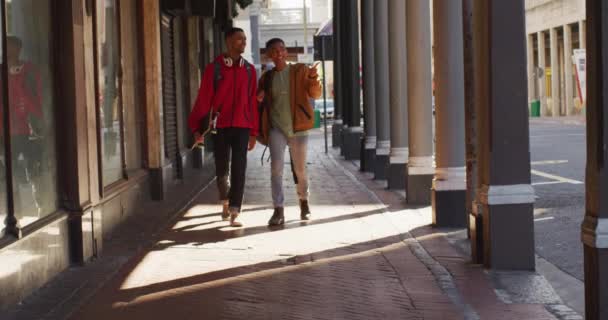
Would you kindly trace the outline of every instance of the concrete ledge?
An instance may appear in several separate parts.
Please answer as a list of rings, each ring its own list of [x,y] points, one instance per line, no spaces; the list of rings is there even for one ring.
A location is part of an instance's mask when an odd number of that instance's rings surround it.
[[[432,182],[435,174],[417,175],[413,175],[409,174],[406,178],[406,201],[408,204],[419,205],[430,205],[431,203]]]
[[[165,182],[166,179],[165,174],[165,170],[162,168],[149,168],[150,176],[150,189],[151,199],[157,201],[163,201],[167,190]]]
[[[70,247],[68,240],[69,227],[67,215],[62,218],[21,239],[15,243],[0,250],[0,263],[3,267],[2,276],[0,280],[0,310],[15,304],[37,290],[70,265]]]
[[[375,159],[373,163],[373,167],[374,179],[377,180],[386,180],[387,176],[387,171],[389,163],[389,155],[380,155],[376,154]]]
[[[388,174],[387,178],[388,184],[388,189],[395,190],[401,190],[406,189],[407,171],[407,163],[391,163],[388,167]]]
[[[448,190],[442,191],[436,190],[432,190],[432,200],[433,220],[433,224],[437,227],[466,228],[468,220],[465,206],[466,196],[466,190]]]

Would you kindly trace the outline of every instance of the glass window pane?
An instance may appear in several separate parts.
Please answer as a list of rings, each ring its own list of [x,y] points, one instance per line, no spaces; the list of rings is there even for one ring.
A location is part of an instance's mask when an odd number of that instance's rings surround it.
[[[5,155],[4,130],[4,104],[1,95],[0,98],[0,107],[3,109],[0,109],[0,231],[0,236],[4,235],[5,220],[7,216],[6,193],[6,178]],[[4,65],[4,58],[2,54],[0,54],[0,65]],[[2,15],[0,15],[0,23],[4,23],[2,20]],[[4,91],[4,87],[0,87],[0,92]],[[0,85],[2,85],[1,81]]]
[[[124,119],[124,134],[126,166],[128,170],[134,170],[142,168],[143,164],[142,154],[143,150],[143,133],[144,125],[142,97],[142,91],[143,75],[139,57],[141,57],[137,39],[137,25],[136,0],[120,0],[121,20],[122,56],[124,67],[122,83],[122,100]]]
[[[11,128],[13,190],[15,205],[15,215],[22,227],[31,223],[44,216],[56,211],[57,207],[56,163],[53,83],[51,47],[51,0],[6,1],[8,18],[7,31],[7,52],[9,100],[9,108]]]
[[[119,96],[119,82],[118,75],[120,60],[119,53],[117,27],[116,0],[98,0],[97,5],[97,33],[98,55],[98,95],[100,112],[103,179],[105,187],[123,178],[122,161],[122,152],[120,146],[121,136]]]

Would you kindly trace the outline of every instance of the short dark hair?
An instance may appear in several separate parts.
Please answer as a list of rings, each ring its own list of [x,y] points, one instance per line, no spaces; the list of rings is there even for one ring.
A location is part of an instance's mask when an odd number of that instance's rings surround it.
[[[225,39],[227,39],[231,37],[233,35],[240,32],[244,33],[244,30],[240,28],[234,27],[230,28],[225,32]]]
[[[266,50],[270,50],[272,47],[274,45],[278,43],[283,43],[281,44],[285,45],[285,42],[280,38],[272,38],[266,42]]]

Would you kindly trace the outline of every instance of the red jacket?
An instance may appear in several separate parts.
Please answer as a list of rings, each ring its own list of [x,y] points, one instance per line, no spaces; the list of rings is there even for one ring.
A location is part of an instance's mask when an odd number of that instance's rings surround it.
[[[234,127],[251,129],[250,136],[258,136],[258,114],[256,94],[257,90],[257,78],[255,68],[251,65],[251,74],[249,78],[246,66],[240,66],[237,62],[231,68],[225,64],[223,56],[218,56],[215,61],[220,63],[221,67],[221,76],[217,84],[218,88],[214,88],[215,64],[211,63],[206,66],[197,98],[188,120],[190,129],[194,132],[201,129],[201,120],[210,112],[212,107],[214,112],[220,112],[217,122],[217,128],[225,128]]]
[[[11,125],[10,124],[11,135],[29,135],[33,132],[30,125],[31,117],[42,118],[42,88],[40,75],[32,63],[24,62],[21,68],[9,69],[9,110]],[[3,112],[0,111],[0,135],[3,135]],[[0,108],[3,108],[3,102],[0,98]],[[2,86],[0,86],[0,96],[2,93]]]

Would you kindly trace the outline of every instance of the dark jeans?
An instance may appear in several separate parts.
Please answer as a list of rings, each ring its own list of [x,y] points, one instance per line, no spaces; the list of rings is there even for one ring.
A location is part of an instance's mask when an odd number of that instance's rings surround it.
[[[246,175],[248,145],[250,129],[240,128],[221,128],[217,130],[217,134],[213,135],[214,143],[214,153],[217,181],[220,196],[220,200],[229,200],[229,206],[240,210],[243,198]],[[228,181],[230,175],[230,184]]]

